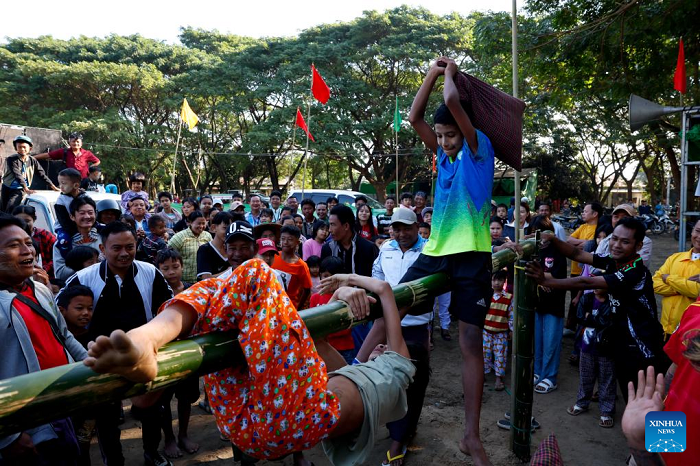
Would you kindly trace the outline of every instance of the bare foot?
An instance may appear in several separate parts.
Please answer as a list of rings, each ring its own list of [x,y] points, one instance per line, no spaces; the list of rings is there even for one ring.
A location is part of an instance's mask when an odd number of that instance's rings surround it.
[[[478,466],[492,466],[492,464],[488,458],[483,447],[482,441],[478,438],[474,439],[464,438],[460,442],[459,447],[460,451],[466,455],[471,456],[474,461],[474,464]]]
[[[182,457],[182,453],[178,446],[178,445],[174,438],[170,439],[165,439],[164,446],[164,451],[165,455],[169,458],[178,458]]]
[[[378,344],[374,349],[367,360],[371,361],[375,359],[379,356],[385,353],[388,349],[387,345],[382,344]]]
[[[85,365],[100,373],[112,373],[121,375],[132,381],[145,383],[154,379],[157,374],[156,350],[148,338],[139,338],[138,333],[133,331],[128,335],[121,330],[114,330],[109,337],[99,336],[94,342],[90,342],[88,346],[88,357],[83,361]]]
[[[200,445],[192,441],[186,436],[178,436],[178,446],[188,453],[188,454],[192,454],[198,451],[200,447]]]

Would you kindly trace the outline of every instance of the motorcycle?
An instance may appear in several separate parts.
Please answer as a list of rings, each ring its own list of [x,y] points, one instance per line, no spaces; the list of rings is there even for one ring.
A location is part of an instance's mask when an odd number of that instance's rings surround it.
[[[580,215],[571,216],[559,215],[554,215],[550,218],[554,221],[558,223],[564,228],[570,231],[574,231],[575,230],[584,223]]]
[[[637,217],[642,223],[644,225],[645,229],[651,231],[652,234],[657,235],[661,234],[665,231],[665,227],[660,223],[658,217],[652,214],[642,214],[641,216]]]
[[[670,233],[676,229],[676,222],[670,218],[666,211],[662,216],[658,217],[658,222],[663,228],[663,233]]]

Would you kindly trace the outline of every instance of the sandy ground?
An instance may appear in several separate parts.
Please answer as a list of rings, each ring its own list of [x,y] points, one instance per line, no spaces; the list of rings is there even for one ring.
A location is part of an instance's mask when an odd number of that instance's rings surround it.
[[[614,429],[599,428],[597,405],[593,404],[590,411],[577,417],[568,416],[565,409],[575,402],[578,385],[578,371],[566,361],[574,342],[566,337],[563,343],[558,390],[545,395],[534,394],[534,415],[542,427],[532,437],[532,452],[551,431],[556,435],[566,465],[623,465],[627,456],[625,441],[620,428],[620,420],[624,407],[619,394]],[[435,348],[431,355],[432,373],[417,434],[409,448],[405,465],[455,465],[472,464],[471,460],[459,451],[458,443],[462,435],[464,418],[461,379],[461,358],[457,340],[445,343],[436,332]],[[522,464],[510,451],[509,432],[496,427],[496,423],[510,407],[510,371],[507,375],[507,391],[497,392],[493,390],[494,378],[492,374],[486,377],[481,416],[481,436],[492,462],[495,466]],[[199,452],[172,461],[176,465],[233,465],[231,445],[221,440],[212,417],[197,407],[193,407],[190,431],[192,439],[201,445]],[[122,427],[122,442],[128,465],[143,464],[140,423],[130,418],[128,405],[126,422]],[[654,250],[650,269],[654,272],[670,254],[677,251],[677,243],[669,236],[653,237]],[[386,429],[380,429],[372,455],[373,461],[364,464],[378,466],[385,457],[389,442]],[[307,452],[307,457],[318,466],[330,465],[319,446]],[[102,464],[98,447],[95,443],[92,448],[92,465]],[[292,465],[291,457],[283,461],[257,463],[261,465]],[[456,338],[456,327],[453,323],[452,335]],[[173,423],[177,433],[177,421]],[[176,416],[174,403],[172,413]]]

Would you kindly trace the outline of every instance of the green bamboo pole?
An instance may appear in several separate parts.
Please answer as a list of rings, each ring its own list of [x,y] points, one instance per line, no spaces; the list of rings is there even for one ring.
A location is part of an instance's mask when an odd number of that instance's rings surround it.
[[[171,386],[190,376],[198,376],[217,371],[244,362],[235,332],[213,333],[167,344],[158,351],[158,376],[147,384],[137,384],[112,374],[97,374],[79,362],[0,381],[0,436],[7,435],[66,416],[75,411],[108,402],[120,400]],[[348,306],[342,302],[335,302],[326,305],[301,311],[300,314],[313,337],[319,338],[364,322],[360,321],[353,322]],[[399,285],[393,288],[398,307],[410,307],[447,291],[448,280],[445,274],[435,274],[413,282]],[[508,249],[492,255],[494,267],[501,267],[516,260],[517,255]],[[381,316],[381,307],[377,303],[372,308],[369,321]],[[526,242],[522,245],[527,256],[534,251],[534,241]]]
[[[534,354],[535,306],[537,299],[537,288],[536,283],[525,275],[524,270],[525,260],[521,260],[515,271],[516,282],[519,288],[519,293],[514,322],[513,377],[515,381],[513,387],[511,414],[511,439],[513,452],[520,459],[524,461],[530,461],[531,422],[533,395]]]

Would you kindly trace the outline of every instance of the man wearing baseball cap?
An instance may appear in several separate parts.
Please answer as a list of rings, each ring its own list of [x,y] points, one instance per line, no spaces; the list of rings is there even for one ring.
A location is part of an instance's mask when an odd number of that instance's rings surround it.
[[[257,250],[257,245],[253,233],[253,228],[248,222],[239,220],[231,223],[228,229],[225,239],[225,246],[228,260],[231,267],[228,271],[224,272],[219,278],[227,278],[233,270],[246,261],[255,257]]]
[[[614,229],[621,218],[628,217],[636,217],[637,215],[636,209],[631,204],[620,204],[613,209],[612,216],[612,227]],[[643,245],[639,253],[645,266],[649,267],[652,250],[652,240],[647,236],[644,237]],[[611,236],[609,235],[601,241],[596,250],[596,254],[605,256],[609,256],[610,252],[609,244]]]
[[[49,188],[55,191],[60,191],[48,177],[35,158],[29,155],[33,145],[31,138],[24,135],[18,135],[12,142],[17,153],[6,158],[4,175],[2,180],[1,203],[2,210],[11,213],[16,206],[20,204],[24,196],[34,193],[30,188],[36,171],[44,180]]]
[[[408,412],[404,418],[387,424],[392,441],[388,454],[390,458],[401,458],[411,435],[416,430],[429,380],[429,358],[430,336],[428,326],[431,319],[431,311],[421,315],[405,315],[406,308],[402,313],[401,330],[416,368],[416,374],[407,391],[408,403]],[[398,285],[402,277],[420,255],[427,241],[418,235],[418,215],[411,209],[399,208],[394,210],[390,223],[394,233],[394,239],[386,241],[382,246],[372,268],[372,277],[389,283],[392,287]],[[365,362],[377,344],[386,342],[385,328],[383,319],[377,319],[357,355],[357,361]]]

